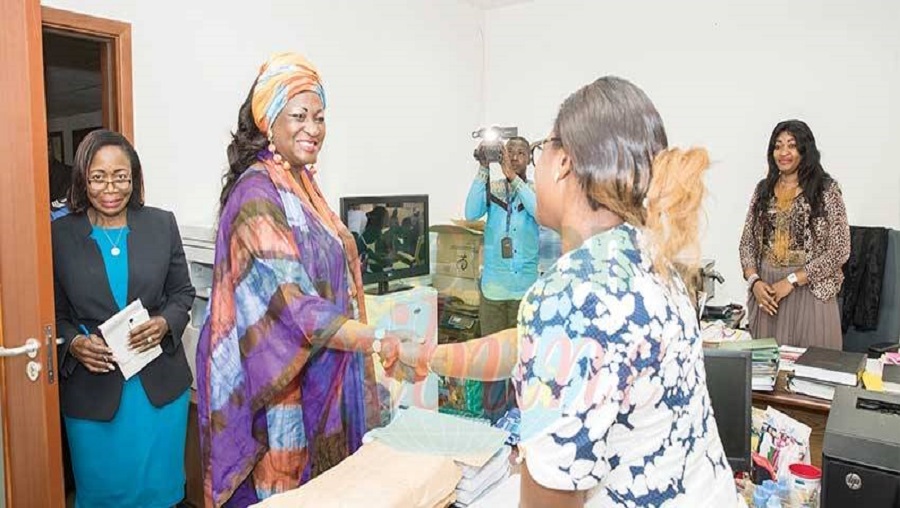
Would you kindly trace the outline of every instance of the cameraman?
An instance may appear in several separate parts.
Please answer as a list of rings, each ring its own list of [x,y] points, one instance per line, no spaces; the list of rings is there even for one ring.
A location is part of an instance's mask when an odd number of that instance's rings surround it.
[[[527,181],[526,170],[531,158],[530,144],[524,137],[513,137],[502,147],[500,163],[504,177],[498,181],[490,181],[486,143],[482,141],[473,155],[481,165],[466,198],[465,215],[466,220],[476,220],[487,214],[484,235],[484,265],[481,277],[481,299],[479,315],[482,336],[517,326],[517,317],[520,300],[538,277],[539,231],[535,216],[536,199],[532,182]],[[508,380],[484,383],[483,404],[486,416],[494,423],[515,405],[515,395]]]

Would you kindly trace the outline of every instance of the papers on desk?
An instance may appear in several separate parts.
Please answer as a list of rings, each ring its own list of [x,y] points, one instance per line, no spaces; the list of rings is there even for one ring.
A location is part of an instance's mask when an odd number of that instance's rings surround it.
[[[158,345],[142,353],[138,353],[128,347],[131,330],[141,324],[149,321],[150,317],[147,311],[143,306],[141,301],[137,299],[99,326],[103,338],[112,351],[123,377],[127,380],[139,372],[162,353],[162,348]]]
[[[856,386],[858,380],[866,369],[865,355],[860,353],[850,353],[815,347],[809,347],[795,362],[792,375],[788,381],[788,389],[796,393],[829,401],[833,400],[836,385]]]
[[[518,508],[520,503],[521,478],[519,474],[515,474],[509,476],[500,483],[483,497],[469,506],[468,508]]]
[[[772,392],[775,387],[780,355],[777,342],[770,338],[744,341],[720,343],[720,349],[744,351],[750,351],[752,360],[752,390]]]
[[[509,435],[506,431],[495,428],[483,422],[413,407],[404,409],[400,409],[389,425],[369,431],[363,439],[363,443],[377,440],[399,451],[439,456],[448,456],[461,463],[481,468],[501,449]]]
[[[799,377],[792,377],[788,383],[788,388],[795,393],[826,400],[832,401],[834,397],[834,393],[836,385],[832,383],[819,382]]]
[[[464,465],[462,469],[462,478],[455,489],[456,504],[461,507],[469,506],[482,497],[502,482],[509,475],[510,469],[509,457],[512,449],[508,446],[503,446],[484,466],[479,467]]]
[[[861,375],[866,368],[866,354],[841,351],[812,346],[808,348],[805,353],[798,358],[794,367],[794,375],[814,381],[851,386],[856,386]]]
[[[779,370],[787,372],[793,372],[795,362],[806,350],[806,348],[785,345],[781,345],[779,348],[780,359]]]

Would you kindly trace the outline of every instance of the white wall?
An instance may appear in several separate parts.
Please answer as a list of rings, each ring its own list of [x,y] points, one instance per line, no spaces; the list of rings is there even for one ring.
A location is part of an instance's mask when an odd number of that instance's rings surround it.
[[[727,281],[717,300],[744,301],[745,293],[740,271],[737,247],[750,195],[766,168],[765,152],[771,130],[779,120],[798,117],[810,123],[822,153],[824,166],[842,185],[851,224],[900,227],[900,103],[895,96],[900,87],[900,3],[892,0],[861,0],[852,3],[811,0],[738,2],[717,0],[598,2],[567,0],[537,0],[531,3],[486,12],[485,116],[490,123],[517,124],[525,135],[534,140],[547,135],[560,102],[571,92],[603,75],[614,74],[630,79],[646,91],[664,117],[671,144],[708,146],[713,162],[707,181],[711,194],[707,209],[709,224],[703,245],[705,257],[714,258]]]
[[[64,117],[48,119],[48,132],[55,132],[62,131],[64,144],[64,163],[68,165],[73,166],[74,154],[77,149],[73,142],[73,131],[83,129],[96,127],[103,124],[102,110],[97,112],[85,113]]]
[[[646,90],[663,115],[672,144],[708,146],[714,162],[708,181],[711,191],[704,254],[715,259],[728,280],[720,295],[740,302],[744,295],[737,258],[737,244],[752,186],[765,173],[765,146],[772,127],[781,119],[797,117],[807,120],[815,131],[826,167],[842,184],[852,224],[900,226],[900,161],[892,149],[900,138],[900,102],[888,95],[900,86],[899,4],[890,0],[861,0],[853,4],[812,0],[739,2],[715,0],[608,2],[540,0],[482,12],[462,0],[419,0],[256,3],[205,0],[180,4],[176,11],[138,0],[44,0],[43,4],[132,23],[133,37],[135,137],[146,170],[148,202],[174,210],[182,224],[210,224],[214,217],[230,130],[260,63],[274,50],[300,50],[321,69],[329,99],[328,136],[320,164],[320,183],[335,208],[341,195],[430,193],[432,224],[461,215],[464,196],[473,174],[471,129],[482,123],[516,124],[529,139],[546,135],[560,101],[577,88],[602,75],[615,74],[631,79]]]
[[[470,133],[482,117],[482,11],[457,0],[328,1],[256,2],[205,0],[179,3],[176,9],[141,0],[43,0],[44,5],[125,21],[132,24],[135,139],[145,170],[148,203],[174,210],[182,224],[207,225],[214,221],[230,130],[261,63],[274,51],[292,50],[304,53],[320,68],[328,100],[328,134],[319,166],[319,182],[335,210],[341,195],[417,193],[430,193],[432,223],[459,216],[472,173]]]

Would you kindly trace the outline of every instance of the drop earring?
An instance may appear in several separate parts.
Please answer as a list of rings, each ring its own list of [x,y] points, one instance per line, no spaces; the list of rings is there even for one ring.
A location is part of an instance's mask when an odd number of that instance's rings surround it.
[[[268,139],[269,141],[268,147],[269,152],[273,154],[273,161],[277,164],[281,165],[284,169],[290,171],[291,167],[290,163],[285,160],[276,150],[272,135],[270,134]]]
[[[269,152],[273,154],[273,160],[278,164],[282,163],[282,159],[281,155],[276,152],[276,148],[271,133],[268,138],[269,143],[267,148]]]

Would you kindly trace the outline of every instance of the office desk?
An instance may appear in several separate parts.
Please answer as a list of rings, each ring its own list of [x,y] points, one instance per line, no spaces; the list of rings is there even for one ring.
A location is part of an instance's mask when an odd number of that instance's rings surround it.
[[[781,371],[778,375],[775,390],[771,392],[753,392],[752,399],[754,407],[762,409],[770,406],[809,426],[812,430],[810,438],[811,463],[818,467],[822,467],[822,448],[827,420],[831,405],[829,401],[793,393],[787,390],[787,373]]]

